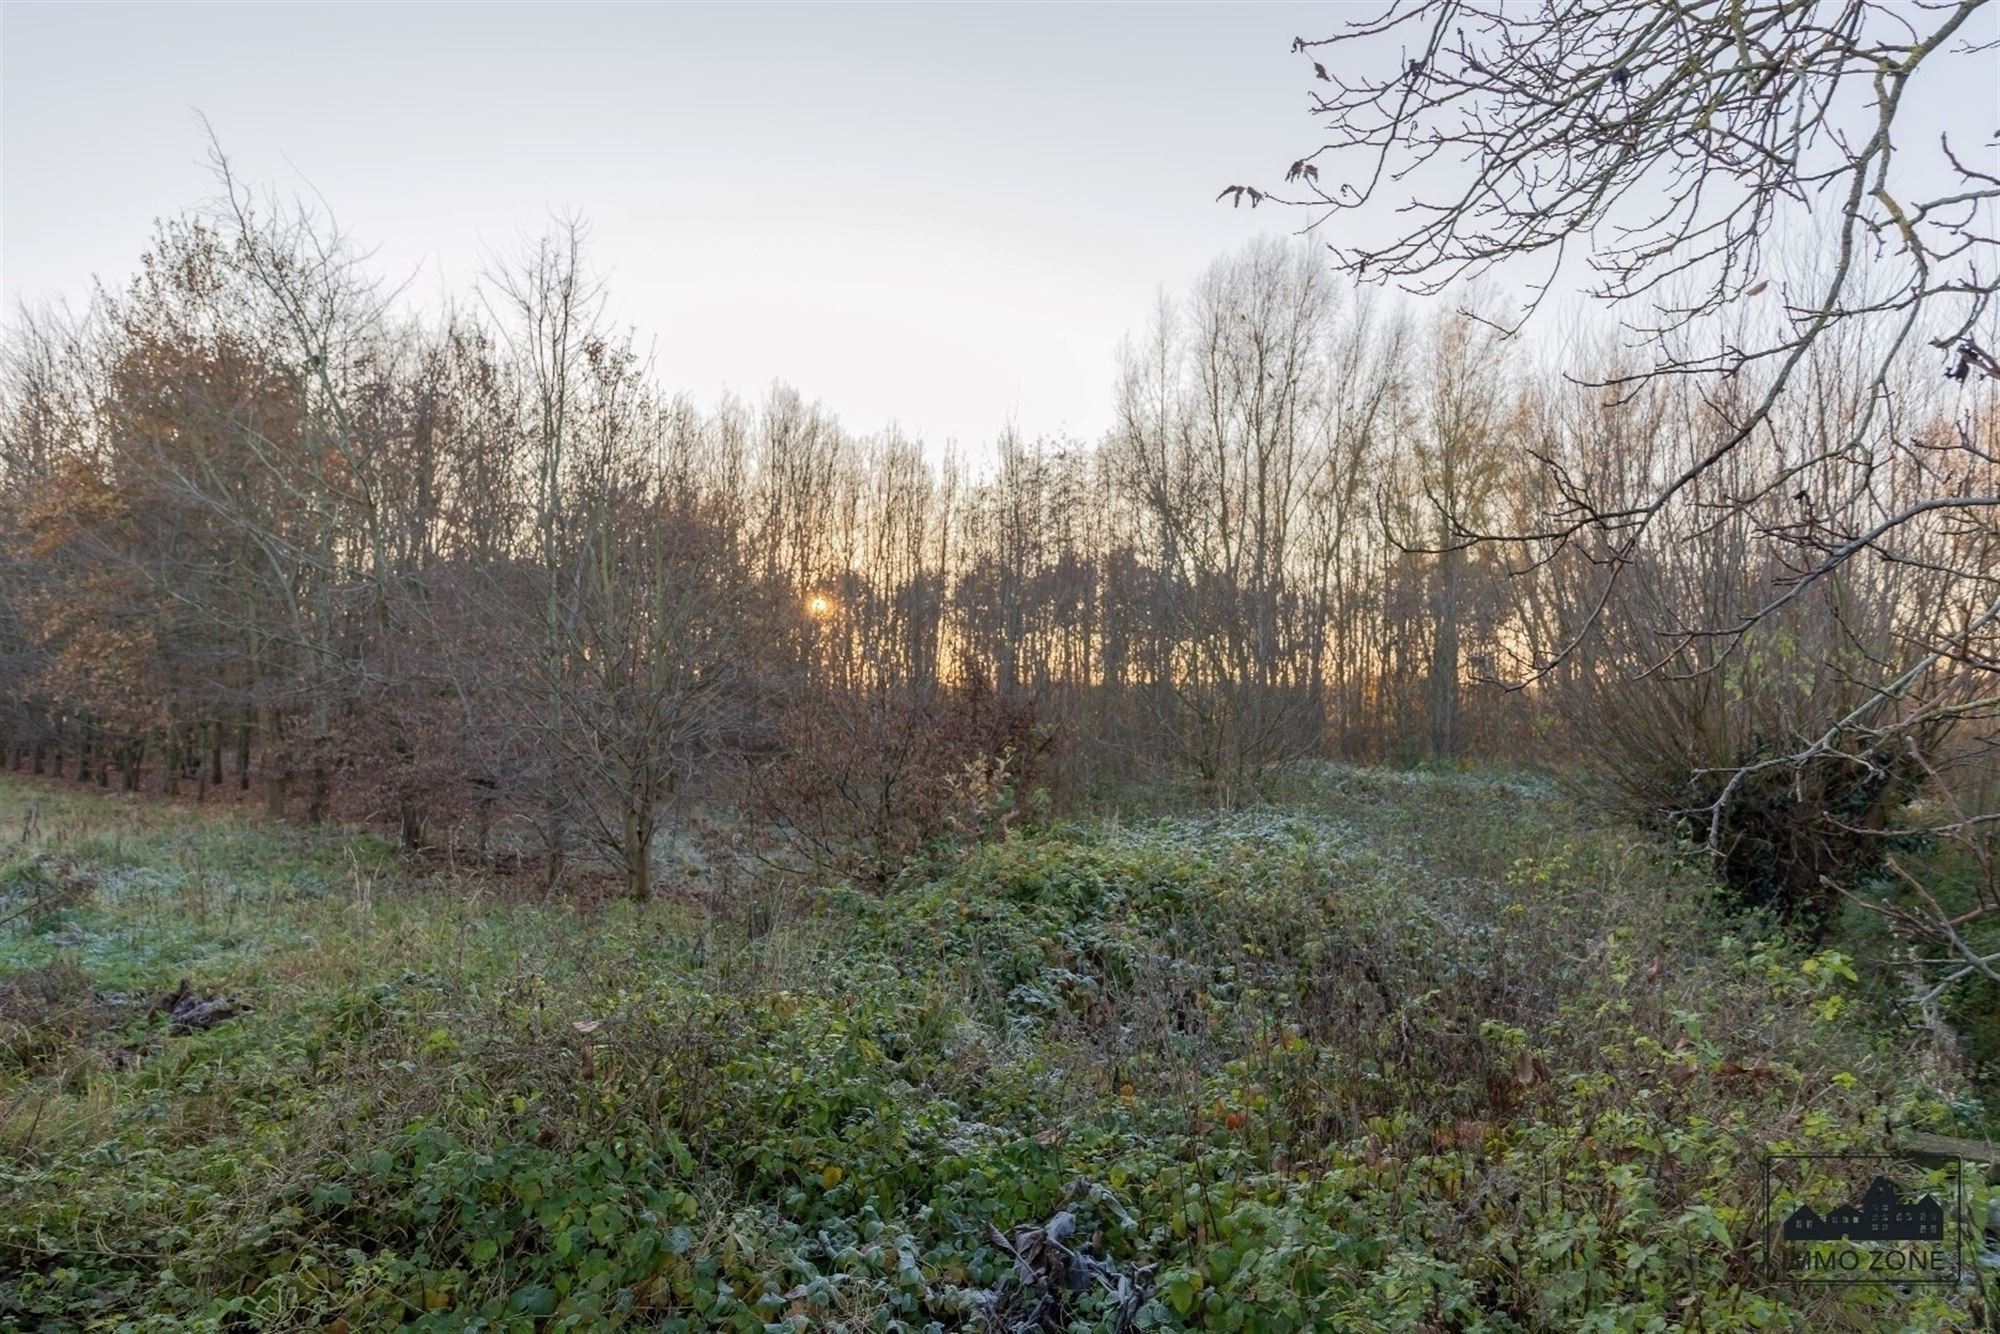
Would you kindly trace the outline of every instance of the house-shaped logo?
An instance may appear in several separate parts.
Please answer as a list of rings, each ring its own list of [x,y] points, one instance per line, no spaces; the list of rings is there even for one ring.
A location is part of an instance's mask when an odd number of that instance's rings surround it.
[[[1789,1241],[1938,1241],[1944,1237],[1944,1210],[1940,1203],[1928,1193],[1913,1201],[1905,1201],[1886,1177],[1875,1176],[1860,1201],[1833,1208],[1823,1215],[1804,1203],[1782,1224],[1782,1237]]]

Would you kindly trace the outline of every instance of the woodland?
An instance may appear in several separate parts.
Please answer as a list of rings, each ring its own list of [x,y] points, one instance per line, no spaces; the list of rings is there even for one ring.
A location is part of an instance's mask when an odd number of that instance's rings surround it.
[[[1905,1146],[1916,1132],[1990,1150],[2000,1086],[2000,481],[1995,144],[1939,143],[1945,185],[1919,199],[1888,177],[1899,99],[1954,52],[1992,61],[1968,4],[1489,5],[1432,0],[1298,42],[1322,146],[1215,205],[1295,218],[1299,236],[1248,243],[1148,313],[1115,358],[1116,416],[1097,437],[935,442],[844,423],[798,389],[698,404],[615,318],[581,221],[502,250],[446,310],[422,312],[324,208],[255,186],[214,146],[215,196],[162,220],[134,271],[78,301],[12,313],[0,351],[0,1164],[0,1326],[27,1328],[1947,1329],[1993,1319],[1998,1231],[1951,1289],[1796,1290],[1761,1269],[1760,1155]],[[1357,248],[1343,216],[1410,196],[1397,236]],[[1398,69],[1357,73],[1341,44],[1392,32],[1407,46]],[[1587,291],[1517,275],[1587,250]],[[1976,1153],[1962,1166],[1977,1231],[1992,1190]]]

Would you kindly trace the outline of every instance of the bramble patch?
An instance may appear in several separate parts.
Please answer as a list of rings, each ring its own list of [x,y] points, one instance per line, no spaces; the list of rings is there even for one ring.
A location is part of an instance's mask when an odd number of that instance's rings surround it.
[[[461,882],[352,893],[342,843],[217,822],[227,853],[192,871],[181,831],[141,831],[118,843],[121,891],[72,908],[64,936],[0,931],[0,1019],[39,1034],[105,975],[132,996],[254,1000],[255,1007],[156,1041],[135,1064],[15,1058],[0,1068],[0,1324],[56,1328],[919,1329],[1052,1319],[1071,1329],[1971,1328],[1969,1288],[1781,1283],[1763,1265],[1759,1185],[1765,1154],[1882,1151],[1895,1127],[1950,1130],[1952,1111],[1909,1074],[1907,1045],[1869,1029],[1844,956],[1801,954],[1709,917],[1710,887],[1648,839],[1589,823],[1533,783],[1327,770],[1305,776],[1285,808],[1016,833],[878,895],[831,885],[759,929],[683,904],[492,902]],[[1966,1179],[1966,1210],[1984,1218],[1986,1187]]]

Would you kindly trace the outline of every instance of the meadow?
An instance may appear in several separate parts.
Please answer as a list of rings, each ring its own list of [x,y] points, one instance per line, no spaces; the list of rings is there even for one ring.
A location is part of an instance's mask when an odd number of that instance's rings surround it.
[[[1760,1187],[1767,1152],[1887,1149],[1912,1130],[1967,1134],[1984,1113],[1945,1060],[1866,1001],[1845,954],[1793,948],[1753,918],[1722,916],[1699,857],[1585,810],[1549,781],[1498,772],[1412,772],[1311,766],[1270,805],[1061,822],[917,859],[879,894],[837,884],[717,890],[702,866],[666,866],[651,902],[550,896],[502,875],[403,858],[373,835],[0,777],[0,1329],[513,1329],[1978,1330],[1992,1317],[1994,1273],[1953,1288],[1786,1286],[1765,1275]],[[1966,1169],[1976,1215],[1989,1190]]]

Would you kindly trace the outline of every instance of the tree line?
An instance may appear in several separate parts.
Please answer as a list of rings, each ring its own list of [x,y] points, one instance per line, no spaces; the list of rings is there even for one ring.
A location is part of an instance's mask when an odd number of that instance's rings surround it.
[[[1168,773],[1216,800],[1252,795],[1288,765],[1323,758],[1583,757],[1658,812],[1698,810],[1723,771],[1795,744],[1858,706],[1923,714],[1926,744],[1893,766],[1821,764],[1851,823],[1876,827],[1920,788],[1990,799],[1993,626],[1972,624],[2000,571],[1991,513],[1942,506],[1866,536],[1910,497],[1991,485],[1995,404],[1904,351],[1886,379],[1855,383],[1838,338],[1812,348],[1774,403],[1755,379],[1621,383],[1610,339],[1537,347],[1483,318],[1480,292],[1417,308],[1335,274],[1313,244],[1262,242],[1222,260],[1122,351],[1115,420],[1098,440],[1027,440],[1008,430],[967,456],[892,432],[859,435],[790,388],[698,408],[610,318],[574,224],[501,258],[457,309],[419,318],[323,217],[252,194],[220,161],[221,201],[162,224],[134,276],[78,313],[24,312],[8,328],[0,416],[0,765],[165,793],[254,792],[272,811],[393,823],[404,845],[517,861],[557,884],[578,867],[609,868],[638,896],[709,811],[754,816],[775,859],[882,879],[925,842]],[[1650,495],[1739,419],[1750,403],[1759,424],[1617,563],[1577,542],[1537,542],[1586,489],[1598,514]],[[1788,911],[1821,912],[1849,846],[1816,822],[1798,846],[1737,848]],[[1802,582],[1798,551],[1772,534],[1864,543],[1868,554]],[[1884,702],[1875,687],[1903,643],[1959,643]],[[1759,481],[1816,452],[1827,461],[1782,495]],[[1922,445],[1873,458],[1842,447],[1858,431]],[[1719,612],[1747,632],[1709,639]]]

